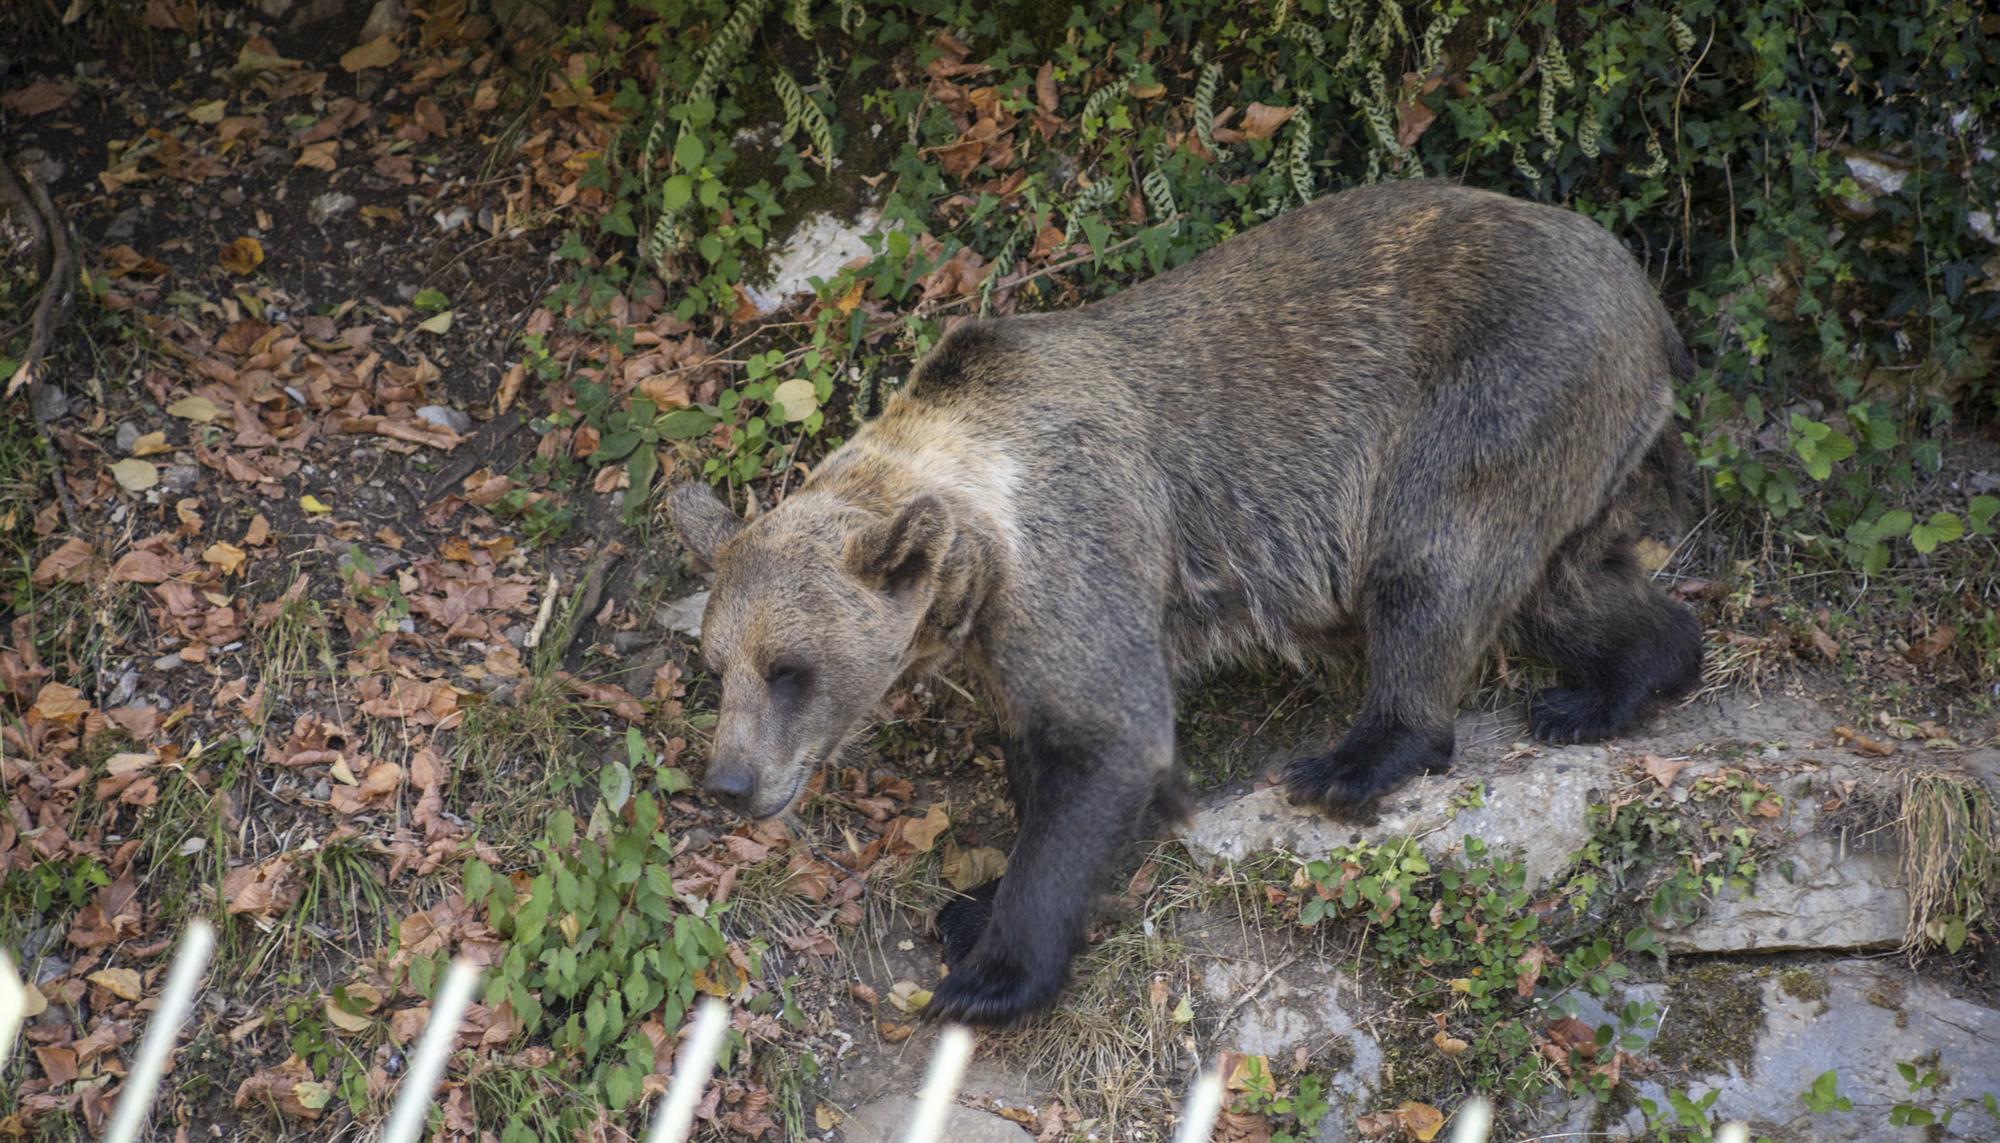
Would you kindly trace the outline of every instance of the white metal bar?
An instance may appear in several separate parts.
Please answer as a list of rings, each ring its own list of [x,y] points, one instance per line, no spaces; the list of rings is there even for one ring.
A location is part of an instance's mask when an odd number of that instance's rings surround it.
[[[424,1128],[434,1093],[442,1075],[479,976],[478,968],[461,958],[452,961],[432,1007],[429,1023],[410,1062],[390,1118],[380,1138],[380,1143],[416,1143]]]
[[[660,1105],[653,1127],[648,1136],[648,1143],[683,1143],[690,1130],[696,1105],[709,1081],[728,1025],[729,1007],[721,1000],[711,996],[699,1002],[692,1028],[678,1055],[671,1084]]]
[[[11,1055],[13,1041],[26,1016],[27,995],[23,976],[19,975],[5,951],[0,949],[0,1074],[4,1074],[6,1064]]]
[[[1452,1143],[1487,1143],[1490,1134],[1494,1110],[1492,1103],[1485,1096],[1475,1095],[1459,1110],[1457,1123],[1452,1136]]]
[[[1176,1143],[1208,1143],[1223,1101],[1223,1081],[1219,1071],[1207,1070],[1198,1076],[1191,1088],[1184,1104],[1182,1121],[1175,1136]]]
[[[198,918],[189,925],[167,977],[167,982],[135,1061],[126,1078],[113,1119],[103,1139],[105,1143],[135,1143],[145,1127],[161,1077],[195,997],[214,944],[214,931],[206,921]]]
[[[956,1096],[973,1049],[973,1036],[969,1028],[960,1024],[949,1024],[940,1034],[931,1065],[917,1108],[905,1137],[905,1143],[936,1143]]]

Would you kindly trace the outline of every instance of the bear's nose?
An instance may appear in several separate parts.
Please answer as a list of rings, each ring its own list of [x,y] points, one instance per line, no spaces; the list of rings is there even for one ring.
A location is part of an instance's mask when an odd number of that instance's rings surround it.
[[[756,775],[748,766],[735,762],[714,761],[709,767],[705,778],[704,787],[708,793],[732,808],[740,810],[747,806],[754,795],[757,787]]]

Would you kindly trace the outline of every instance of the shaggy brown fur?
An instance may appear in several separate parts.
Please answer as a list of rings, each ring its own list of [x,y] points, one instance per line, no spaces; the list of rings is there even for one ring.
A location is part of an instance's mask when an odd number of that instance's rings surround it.
[[[1041,1009],[1056,997],[1112,854],[1173,775],[1175,682],[1214,661],[1260,646],[1298,659],[1351,630],[1365,637],[1371,670],[1364,712],[1332,752],[1293,764],[1287,782],[1296,797],[1337,811],[1368,802],[1416,774],[1448,767],[1460,693],[1483,650],[1503,633],[1560,668],[1566,685],[1537,697],[1529,716],[1535,733],[1559,743],[1613,736],[1699,678],[1699,631],[1691,616],[1652,587],[1632,559],[1621,494],[1663,437],[1674,379],[1691,368],[1680,337],[1627,250],[1582,215],[1444,184],[1415,182],[1359,189],[1289,212],[1156,279],[1081,310],[959,325],[918,367],[909,385],[795,494],[746,528],[703,491],[677,495],[676,513],[689,546],[718,570],[702,639],[724,694],[707,784],[754,815],[778,812],[902,674],[962,655],[1020,741],[1008,760],[1020,828],[1007,873],[985,900],[939,917],[955,967],[929,1006],[937,1016],[997,1023]]]

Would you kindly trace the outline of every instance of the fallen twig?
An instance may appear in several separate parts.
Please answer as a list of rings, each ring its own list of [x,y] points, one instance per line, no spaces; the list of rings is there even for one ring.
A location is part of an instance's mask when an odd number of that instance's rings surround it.
[[[29,340],[24,356],[9,380],[4,394],[9,399],[25,387],[29,392],[30,406],[39,424],[45,404],[40,395],[44,380],[39,367],[46,356],[52,336],[66,318],[73,302],[77,271],[74,251],[65,221],[56,212],[43,186],[17,173],[11,156],[0,152],[0,186],[7,196],[20,204],[37,233],[43,264],[38,298],[28,326]],[[74,533],[78,530],[78,513],[63,476],[63,467],[51,433],[41,432],[44,453],[66,523]]]

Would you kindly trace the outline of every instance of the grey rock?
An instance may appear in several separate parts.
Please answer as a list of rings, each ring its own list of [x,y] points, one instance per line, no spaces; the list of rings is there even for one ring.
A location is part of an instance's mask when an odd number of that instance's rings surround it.
[[[161,474],[160,487],[167,493],[181,495],[191,491],[197,487],[201,478],[201,469],[195,464],[175,464],[164,469]]]
[[[129,454],[142,434],[140,428],[133,422],[122,422],[117,426],[115,438],[116,447],[119,452]]]
[[[917,1103],[912,1097],[898,1095],[876,1100],[852,1110],[843,1124],[843,1136],[847,1143],[893,1143],[904,1138]],[[997,1115],[977,1109],[956,1105],[948,1111],[940,1137],[955,1143],[1028,1143],[1034,1138],[1019,1126]]]
[[[1332,1112],[1322,1120],[1313,1138],[1318,1143],[1343,1143],[1355,1115],[1368,1110],[1385,1059],[1378,1040],[1365,1029],[1374,1009],[1354,979],[1308,951],[1276,972],[1256,958],[1213,961],[1202,974],[1198,985],[1208,1000],[1226,1013],[1235,1010],[1216,1036],[1216,1045],[1277,1060],[1288,1060],[1298,1048],[1317,1058],[1330,1049],[1343,1048],[1344,1065],[1326,1076]]]
[[[709,598],[709,592],[704,590],[660,606],[656,611],[656,620],[667,629],[694,639],[700,638],[702,618]]]
[[[2000,1094],[2000,1012],[1954,996],[1940,984],[1912,976],[1890,962],[1843,960],[1818,970],[1825,989],[1792,996],[1775,977],[1763,989],[1763,1031],[1757,1038],[1747,1075],[1732,1064],[1729,1074],[1673,1081],[1698,1099],[1712,1089],[1719,1092],[1712,1113],[1719,1119],[1746,1119],[1757,1133],[1828,1143],[1869,1140],[1925,1140],[1927,1129],[1891,1127],[1888,1116],[1893,1105],[1904,1101],[1938,1111],[1962,1100],[1977,1102],[1988,1092]],[[1836,1073],[1839,1093],[1853,1102],[1852,1112],[1811,1113],[1799,1097],[1828,1070]],[[1978,1107],[1965,1107],[1953,1122],[1951,1138],[2000,1140],[2000,1125]],[[1913,1096],[1897,1065],[1915,1062],[1920,1074],[1935,1069],[1943,1079],[1936,1089]],[[1657,1077],[1641,1082],[1638,1093],[1661,1104],[1665,1094]]]
[[[142,214],[140,208],[132,207],[121,211],[112,218],[105,229],[105,239],[109,242],[125,242],[130,240],[134,235]]]
[[[104,704],[108,707],[117,707],[129,704],[136,695],[140,675],[136,670],[128,668],[123,670],[113,691]]]
[[[30,388],[31,413],[39,423],[46,424],[60,419],[68,413],[70,406],[69,396],[56,384],[42,383]]]
[[[295,30],[302,29],[337,18],[342,14],[343,5],[342,0],[305,0],[304,6],[296,9],[293,13],[291,27]]]
[[[184,661],[178,651],[157,658],[152,665],[155,670],[164,671],[174,670],[184,665]]]
[[[448,406],[438,405],[426,405],[415,410],[418,419],[430,424],[447,429],[460,436],[468,435],[473,431],[474,423],[471,417],[463,411]]]
[[[631,655],[654,646],[656,641],[644,632],[632,631],[620,631],[613,634],[611,642],[614,650],[621,655]]]
[[[366,44],[382,36],[398,37],[408,24],[408,13],[401,0],[377,0],[357,37],[357,44]]]
[[[348,193],[337,191],[327,191],[313,198],[309,204],[307,212],[308,219],[313,225],[323,227],[334,218],[353,210],[358,204],[356,197]]]
[[[1198,813],[1182,836],[1193,855],[1202,862],[1237,861],[1257,852],[1280,851],[1306,856],[1322,855],[1337,847],[1387,839],[1414,838],[1434,858],[1458,850],[1467,836],[1481,839],[1494,854],[1515,853],[1523,863],[1533,886],[1565,870],[1592,834],[1588,810],[1593,793],[1609,789],[1616,764],[1603,747],[1580,747],[1553,751],[1521,769],[1459,768],[1447,775],[1422,777],[1384,801],[1376,821],[1364,825],[1336,821],[1315,809],[1291,806],[1281,785],[1257,791]],[[1456,806],[1471,781],[1485,784],[1482,806]]]
[[[1785,797],[1782,816],[1763,828],[1781,830],[1790,836],[1777,854],[1765,864],[1751,893],[1723,889],[1703,916],[1686,927],[1661,929],[1660,942],[1671,951],[1700,952],[1823,950],[1873,950],[1897,947],[1904,937],[1910,907],[1894,843],[1884,831],[1854,838],[1824,820],[1818,799],[1811,796]],[[1811,766],[1831,777],[1853,776],[1856,781],[1870,781],[1870,775],[1836,764]],[[1689,768],[1679,781],[1689,783],[1701,768]]]
[[[1659,940],[1668,950],[1690,952],[1824,950],[1870,950],[1894,948],[1903,941],[1909,906],[1895,854],[1878,849],[1854,850],[1840,839],[1813,834],[1800,837],[1772,863],[1790,865],[1792,877],[1767,866],[1750,894],[1725,889],[1701,918],[1685,928],[1662,930]]]

